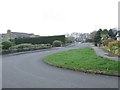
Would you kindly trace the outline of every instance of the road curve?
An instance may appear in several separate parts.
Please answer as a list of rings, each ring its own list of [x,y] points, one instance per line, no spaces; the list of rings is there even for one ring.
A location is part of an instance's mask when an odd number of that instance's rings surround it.
[[[44,57],[50,54],[52,54],[61,51],[78,48],[90,47],[90,44],[88,43],[84,43],[86,44],[78,44],[74,46],[69,47],[55,48],[48,50],[40,52],[29,53],[17,55],[3,56],[2,59],[3,59],[2,64],[2,88],[118,88],[118,77],[102,75],[89,74],[80,72],[77,72],[70,70],[58,68],[48,65],[47,64],[43,62]]]

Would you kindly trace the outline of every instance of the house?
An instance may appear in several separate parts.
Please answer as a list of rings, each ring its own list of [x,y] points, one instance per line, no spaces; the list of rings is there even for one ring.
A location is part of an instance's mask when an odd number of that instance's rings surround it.
[[[2,40],[14,39],[17,38],[30,37],[35,37],[40,35],[34,35],[32,32],[31,34],[18,32],[11,32],[11,30],[7,30],[7,33],[6,34],[2,34],[0,35]]]
[[[120,41],[120,31],[117,31],[117,35],[116,36],[118,41]]]

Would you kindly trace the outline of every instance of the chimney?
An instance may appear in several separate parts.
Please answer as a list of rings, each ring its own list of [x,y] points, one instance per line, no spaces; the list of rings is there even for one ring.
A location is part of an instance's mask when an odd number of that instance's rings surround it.
[[[11,30],[7,30],[7,33],[11,33]]]

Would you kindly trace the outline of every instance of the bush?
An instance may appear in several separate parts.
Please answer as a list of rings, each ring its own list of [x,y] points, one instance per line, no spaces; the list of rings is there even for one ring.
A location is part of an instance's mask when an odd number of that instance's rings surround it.
[[[110,52],[116,55],[120,56],[120,41],[111,41],[113,42],[109,42],[108,46],[110,50]]]
[[[108,46],[109,42],[111,42],[115,40],[113,39],[108,39],[106,40],[105,40],[102,42],[103,46]]]
[[[73,43],[73,41],[68,38],[65,38],[65,43]]]
[[[2,54],[2,44],[0,42],[0,54]]]
[[[19,49],[30,48],[34,46],[31,44],[23,43],[25,44],[21,44],[17,45],[11,47],[10,49]]]
[[[93,42],[93,39],[86,39],[85,42]]]
[[[41,49],[50,48],[52,46],[49,44],[33,44],[35,45],[31,44],[25,43],[23,44],[21,44],[10,47],[9,50],[14,50],[12,51],[17,50],[18,52],[22,51],[35,50]]]
[[[49,44],[33,44],[23,43],[25,44],[21,44],[12,46],[8,49],[2,50],[2,54],[14,53],[18,52],[27,51],[35,50],[44,49],[51,48],[51,45]],[[1,51],[0,53],[1,55]]]
[[[2,44],[2,49],[9,49],[13,44],[13,42],[9,41],[3,41]]]
[[[109,41],[108,47],[112,49],[114,47],[120,48],[120,41],[115,41],[117,40],[110,42]]]
[[[61,47],[62,46],[62,42],[58,40],[53,41],[53,44],[51,44],[55,47]]]

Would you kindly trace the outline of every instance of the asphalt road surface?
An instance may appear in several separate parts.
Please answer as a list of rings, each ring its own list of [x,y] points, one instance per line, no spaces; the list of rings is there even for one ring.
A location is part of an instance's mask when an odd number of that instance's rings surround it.
[[[2,88],[118,88],[118,77],[102,75],[89,74],[87,73],[77,72],[70,70],[58,68],[49,65],[43,62],[44,57],[50,54],[52,54],[61,51],[78,48],[90,47],[91,45],[88,43],[84,43],[86,44],[78,44],[66,47],[56,48],[51,49],[42,51],[40,52],[29,53],[17,55],[11,55],[3,56],[2,59],[3,59],[2,64]]]

